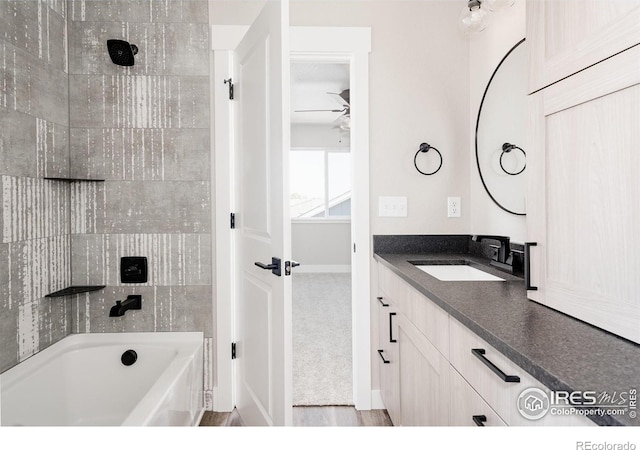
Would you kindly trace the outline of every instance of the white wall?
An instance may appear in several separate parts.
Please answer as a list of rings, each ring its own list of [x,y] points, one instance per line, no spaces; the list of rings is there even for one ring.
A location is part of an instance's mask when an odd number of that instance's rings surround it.
[[[371,224],[371,234],[400,234],[459,233],[468,231],[469,215],[464,207],[469,201],[468,94],[468,41],[458,32],[457,23],[460,3],[447,1],[343,1],[339,2],[324,1],[320,2],[293,2],[291,6],[291,24],[302,26],[367,26],[372,28],[372,51],[370,57],[370,76]],[[413,157],[421,142],[428,142],[443,152],[444,162],[441,172],[429,177],[421,175],[413,167]],[[378,198],[382,196],[406,196],[408,200],[408,218],[378,218]],[[446,199],[448,195],[462,196],[463,218],[449,220],[446,215]]]
[[[502,12],[492,13],[490,23],[483,32],[470,36],[470,99],[469,146],[471,150],[469,155],[471,194],[471,225],[470,232],[477,234],[494,234],[510,236],[513,241],[523,243],[526,238],[526,218],[507,213],[501,209],[490,199],[483,186],[477,168],[475,157],[474,137],[478,110],[484,91],[489,80],[495,69],[506,53],[519,41],[525,36],[525,0],[516,0],[514,6]]]
[[[292,258],[303,265],[308,266],[344,266],[351,265],[351,236],[350,223],[325,223],[292,223]]]

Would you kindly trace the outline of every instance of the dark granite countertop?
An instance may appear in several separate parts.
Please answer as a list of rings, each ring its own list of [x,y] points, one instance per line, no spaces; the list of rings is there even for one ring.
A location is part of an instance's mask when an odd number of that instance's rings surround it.
[[[613,393],[628,392],[630,388],[640,389],[640,346],[559,312],[527,299],[524,281],[489,266],[487,258],[465,253],[459,248],[442,252],[441,248],[434,248],[432,252],[389,253],[390,247],[378,245],[375,249],[375,258],[466,326],[551,390],[590,391]],[[441,281],[420,270],[407,261],[431,259],[464,259],[481,266],[482,270],[504,278],[505,282],[468,281],[460,282]],[[598,425],[640,425],[638,418],[631,418],[628,413],[621,416],[590,417]]]

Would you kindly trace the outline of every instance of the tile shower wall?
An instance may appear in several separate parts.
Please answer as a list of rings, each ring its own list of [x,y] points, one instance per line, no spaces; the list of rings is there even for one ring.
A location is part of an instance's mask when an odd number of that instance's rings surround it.
[[[212,236],[210,182],[209,56],[208,7],[207,1],[187,0],[108,0],[102,1],[72,0],[68,2],[70,111],[69,136],[72,176],[106,179],[105,183],[74,183],[70,191],[72,279],[74,284],[103,284],[107,286],[103,291],[77,296],[72,302],[73,332],[174,331],[203,331],[205,335],[205,395],[207,407],[211,408],[213,323],[212,316]],[[121,256],[147,256],[149,265],[148,283],[138,285],[120,284],[119,265]],[[117,67],[110,61],[106,46],[107,39],[123,39],[139,47],[133,67]],[[134,293],[143,295],[142,311],[130,311],[120,318],[108,318],[110,306]]]
[[[43,179],[43,177],[64,177],[69,175],[67,52],[66,2],[62,0],[1,0],[0,5],[0,329],[0,373],[69,334],[72,328],[70,298],[44,298],[46,294],[66,287],[70,281],[70,195],[68,183]]]

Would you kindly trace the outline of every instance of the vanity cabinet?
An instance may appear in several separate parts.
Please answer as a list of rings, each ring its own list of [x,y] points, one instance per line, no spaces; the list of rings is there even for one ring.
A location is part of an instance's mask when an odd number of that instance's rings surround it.
[[[640,187],[638,172],[640,165],[640,78],[640,45],[613,55],[618,50],[640,41],[640,12],[638,2],[608,2],[585,2],[596,10],[603,8],[610,12],[602,15],[603,26],[596,28],[585,26],[585,42],[612,26],[607,53],[599,45],[584,51],[591,59],[581,59],[579,67],[607,56],[611,57],[529,96],[529,133],[527,151],[527,227],[528,241],[538,243],[530,252],[532,290],[527,294],[531,299],[640,344],[640,239],[640,204],[637,198]],[[528,19],[536,26],[526,32],[545,30],[545,36],[560,40],[562,35],[572,30],[556,31],[558,26],[549,14],[550,3],[533,1],[531,7],[537,15]],[[574,11],[577,7],[575,2],[553,2],[553,7]],[[538,63],[545,67],[552,63],[533,53],[532,65]],[[546,41],[534,34],[534,49]],[[636,25],[632,33],[627,25],[630,20]],[[541,85],[533,75],[533,85]]]
[[[640,43],[640,2],[633,0],[568,0],[564,1],[550,0],[527,0],[526,4],[527,40],[530,53],[529,68],[529,93],[534,92],[582,70]]]
[[[493,426],[516,425],[595,425],[591,420],[578,416],[545,416],[542,420],[530,421],[519,414],[517,407],[518,397],[525,388],[534,387],[547,391],[543,385],[510,360],[383,265],[378,263],[379,297],[378,301],[379,333],[379,347],[388,363],[379,358],[379,367],[381,395],[394,425],[440,426],[451,425],[471,425]],[[517,376],[520,382],[506,382],[472,351],[480,350],[484,358],[507,375]]]

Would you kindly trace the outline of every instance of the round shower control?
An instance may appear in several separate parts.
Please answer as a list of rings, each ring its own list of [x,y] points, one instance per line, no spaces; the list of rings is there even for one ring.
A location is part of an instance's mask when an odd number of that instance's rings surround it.
[[[130,349],[126,351],[122,354],[121,359],[122,364],[126,366],[130,366],[134,364],[137,360],[137,354],[135,351]]]

